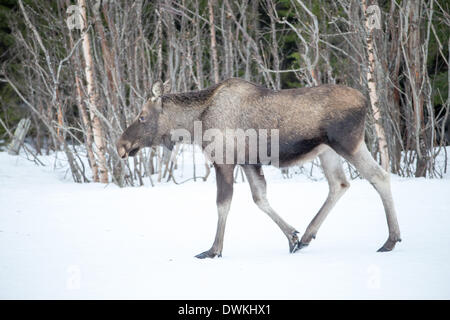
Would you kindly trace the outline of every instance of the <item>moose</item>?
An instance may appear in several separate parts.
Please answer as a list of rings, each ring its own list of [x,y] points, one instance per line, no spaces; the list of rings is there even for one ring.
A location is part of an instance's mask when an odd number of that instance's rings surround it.
[[[171,138],[171,131],[178,129],[183,129],[193,133],[195,121],[201,121],[203,130],[214,128],[224,132],[226,128],[257,129],[277,129],[279,142],[278,167],[287,167],[300,164],[318,157],[329,186],[328,197],[307,228],[300,240],[297,230],[282,219],[269,204],[266,192],[266,183],[261,162],[249,162],[247,158],[242,162],[226,163],[213,163],[216,175],[218,221],[215,239],[210,249],[195,256],[199,259],[221,257],[225,228],[233,193],[234,169],[237,164],[241,166],[247,178],[255,204],[275,222],[288,239],[290,252],[293,253],[309,245],[335,204],[349,188],[350,184],[347,179],[342,166],[341,157],[350,162],[374,187],[381,197],[387,220],[389,234],[387,240],[378,251],[382,252],[391,251],[401,239],[391,190],[389,173],[382,169],[370,154],[364,141],[364,131],[367,108],[366,97],[357,90],[343,85],[324,85],[306,88],[287,89],[275,91],[238,78],[231,78],[203,90],[181,93],[167,93],[171,90],[159,80],[152,85],[152,96],[143,106],[141,111],[134,121],[123,133],[117,143],[117,151],[120,158],[134,157],[141,148],[162,145],[172,149],[175,143]],[[205,148],[205,141],[200,147]]]

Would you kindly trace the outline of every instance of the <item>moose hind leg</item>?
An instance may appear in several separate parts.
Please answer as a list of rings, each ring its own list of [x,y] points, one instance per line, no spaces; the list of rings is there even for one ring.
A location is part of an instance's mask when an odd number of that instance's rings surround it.
[[[262,169],[261,165],[245,165],[243,169],[247,177],[255,204],[273,220],[283,232],[287,238],[289,242],[289,249],[291,253],[297,251],[299,247],[298,232],[281,218],[270,205],[267,199],[266,188],[266,181]]]
[[[218,212],[218,221],[216,234],[214,242],[210,249],[195,256],[200,259],[208,258],[221,257],[222,254],[224,235],[227,217],[230,209],[233,191],[233,173],[234,165],[215,165],[217,190],[217,196],[216,200]]]
[[[362,143],[357,151],[352,155],[346,156],[347,160],[351,162],[361,174],[366,179],[370,182],[379,194],[382,200],[385,211],[388,226],[389,234],[388,240],[385,243],[378,251],[381,252],[390,251],[395,248],[396,243],[401,241],[400,232],[390,186],[390,178],[389,173],[382,169],[373,158],[364,143]]]
[[[336,152],[329,148],[328,150],[319,155],[322,168],[329,185],[329,193],[326,200],[316,215],[310,223],[301,239],[299,247],[302,248],[308,246],[311,240],[315,238],[320,227],[330,212],[337,202],[348,189],[350,185],[346,178],[340,157]]]

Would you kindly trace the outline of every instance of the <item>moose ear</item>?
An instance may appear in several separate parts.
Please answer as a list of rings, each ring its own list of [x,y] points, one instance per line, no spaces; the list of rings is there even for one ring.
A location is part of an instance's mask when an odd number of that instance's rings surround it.
[[[156,98],[160,97],[163,93],[163,83],[159,80],[155,82],[152,87],[152,93],[154,98]]]

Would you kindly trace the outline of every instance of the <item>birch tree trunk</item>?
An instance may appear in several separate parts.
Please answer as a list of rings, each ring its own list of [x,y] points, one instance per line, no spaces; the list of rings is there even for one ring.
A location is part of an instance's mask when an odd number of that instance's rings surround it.
[[[215,29],[214,12],[213,5],[215,4],[215,0],[212,0],[208,1],[209,14],[210,32],[210,43],[212,59],[213,66],[213,70],[214,82],[217,83],[219,82],[219,66],[218,62],[217,53],[216,36]]]
[[[428,152],[425,145],[424,132],[425,131],[424,114],[423,74],[421,69],[423,56],[420,29],[421,18],[420,15],[420,8],[422,4],[422,1],[412,1],[409,7],[409,11],[404,14],[409,15],[408,46],[408,51],[409,61],[405,61],[409,64],[410,72],[410,84],[411,88],[414,114],[415,140],[415,144],[417,155],[416,168],[415,177],[426,177]]]
[[[199,2],[200,1],[196,0],[195,4],[196,20],[196,39],[196,67],[197,71],[198,87],[199,90],[203,89],[204,85],[203,64],[202,54],[203,55],[202,49],[201,36],[200,21],[198,18],[199,14],[200,16],[199,9]]]
[[[82,40],[83,55],[85,62],[85,70],[87,87],[87,91],[89,102],[89,108],[95,146],[95,152],[99,160],[99,177],[101,183],[108,183],[109,181],[105,155],[106,145],[100,120],[97,114],[98,110],[97,106],[98,100],[95,84],[95,80],[94,67],[89,36],[89,32],[84,32],[83,41]],[[87,21],[86,4],[85,0],[78,0],[78,4],[80,7],[82,18],[85,24],[83,29],[87,30]]]
[[[271,36],[272,46],[271,51],[273,58],[273,69],[275,72],[275,79],[276,89],[279,90],[281,89],[281,80],[279,70],[280,66],[280,62],[278,48],[278,44],[276,32],[276,28],[275,11],[274,5],[271,0],[266,0],[266,4],[270,19],[271,32]]]
[[[366,0],[362,0],[362,7],[365,17],[366,39],[367,43],[368,61],[367,81],[369,93],[370,102],[375,122],[375,127],[378,143],[378,147],[380,154],[381,165],[383,169],[389,172],[390,171],[388,147],[385,133],[382,122],[377,92],[375,72],[376,67],[376,63],[374,51],[373,34],[373,27],[370,23],[369,16],[367,12],[367,4]]]
[[[98,166],[93,150],[93,136],[92,129],[89,117],[86,109],[83,103],[83,98],[82,83],[78,71],[81,67],[78,52],[72,58],[72,62],[74,66],[75,89],[76,91],[76,101],[77,105],[80,115],[81,121],[85,131],[84,138],[87,153],[89,162],[92,172],[92,178],[94,182],[99,182],[98,170]],[[68,33],[69,39],[70,48],[74,48],[74,42],[71,31]],[[65,0],[68,8],[70,4],[69,0]]]

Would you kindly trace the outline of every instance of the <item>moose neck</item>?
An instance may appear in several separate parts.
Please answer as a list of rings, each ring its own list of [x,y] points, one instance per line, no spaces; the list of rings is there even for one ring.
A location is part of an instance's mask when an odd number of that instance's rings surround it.
[[[185,129],[189,131],[192,136],[194,128],[194,123],[197,121],[202,121],[201,117],[204,111],[208,106],[204,104],[200,105],[196,104],[197,105],[190,105],[181,107],[177,106],[172,115],[174,121],[174,125],[175,129]]]
[[[163,105],[168,103],[172,105],[172,116],[175,121],[175,128],[183,128],[189,131],[193,135],[194,123],[196,121],[201,121],[202,114],[209,105],[212,97],[218,85],[215,85],[211,87],[203,90],[183,93],[171,94],[167,94],[163,96]]]

